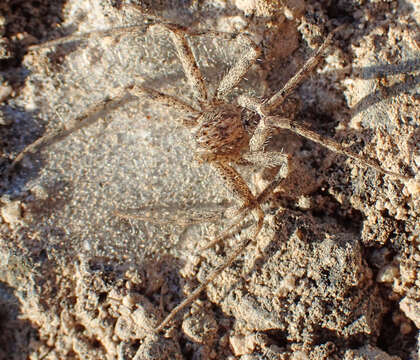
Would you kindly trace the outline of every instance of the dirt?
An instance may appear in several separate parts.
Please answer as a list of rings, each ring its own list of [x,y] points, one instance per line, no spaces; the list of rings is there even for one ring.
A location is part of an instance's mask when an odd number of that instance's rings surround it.
[[[420,8],[416,1],[283,1],[180,1],[138,1],[152,17],[157,15],[172,23],[230,32],[245,30],[262,46],[263,55],[230,98],[242,93],[266,98],[282,87],[333,29],[342,24],[323,61],[277,111],[283,115],[295,118],[319,133],[349,146],[354,151],[376,160],[382,167],[415,178],[405,182],[362,167],[303,138],[283,131],[273,134],[266,148],[289,154],[289,164],[283,171],[284,178],[264,207],[266,216],[262,233],[232,265],[222,273],[188,309],[178,315],[165,334],[152,335],[152,331],[175,306],[188,296],[243,238],[246,230],[211,249],[195,253],[223,228],[223,222],[205,221],[207,213],[221,216],[232,203],[231,197],[209,167],[195,164],[188,130],[177,120],[180,114],[149,101],[137,101],[128,95],[122,101],[95,113],[87,126],[51,143],[33,154],[29,154],[12,170],[9,166],[23,148],[54,128],[72,128],[88,108],[113,95],[135,81],[187,100],[191,92],[172,46],[162,31],[144,26],[144,18],[131,8],[124,8],[119,1],[76,1],[59,2],[10,0],[0,4],[0,162],[1,172],[0,225],[0,359],[418,359],[420,336],[420,173],[420,59]],[[211,90],[244,50],[236,43],[207,35],[190,39],[200,67]],[[133,25],[144,27],[135,35],[96,37],[32,51],[27,47],[70,34]],[[239,169],[256,194],[272,180],[278,169],[243,169]],[[115,211],[133,216],[116,216]]]

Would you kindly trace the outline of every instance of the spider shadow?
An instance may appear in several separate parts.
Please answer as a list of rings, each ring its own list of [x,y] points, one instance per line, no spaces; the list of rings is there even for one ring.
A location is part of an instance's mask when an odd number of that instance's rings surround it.
[[[389,98],[402,94],[409,94],[411,90],[415,90],[420,82],[420,75],[416,75],[407,75],[407,78],[388,87],[377,90],[367,95],[361,99],[353,106],[352,111],[353,116],[368,109],[370,107]],[[373,79],[378,79],[393,75],[413,73],[420,70],[420,59],[414,59],[412,60],[408,60],[400,64],[386,64],[376,65],[360,68],[353,68],[353,73],[355,78],[359,78],[364,80]]]
[[[0,110],[6,120],[7,119],[8,125],[0,127],[0,137],[2,144],[2,151],[5,156],[1,163],[2,171],[2,180],[0,188],[0,196],[6,194],[12,196],[21,192],[27,182],[32,178],[36,177],[40,167],[35,166],[22,178],[17,177],[15,171],[10,168],[11,162],[8,160],[14,158],[20,149],[24,148],[31,143],[45,131],[39,124],[37,120],[37,111],[27,111],[20,106],[2,105]]]
[[[405,76],[408,76],[402,81],[396,82],[392,85],[388,87],[383,87],[368,94],[359,100],[351,109],[350,117],[352,117],[385,100],[402,94],[410,94],[411,91],[416,89],[420,82],[420,75],[414,74]],[[420,71],[420,59],[413,59],[397,64],[381,64],[358,68],[359,67],[352,67],[352,78],[355,79],[369,80],[380,79],[390,76],[402,74],[414,73]],[[345,70],[335,70],[316,75],[324,77],[327,80],[329,76],[338,77],[336,78],[348,77],[348,70],[344,69]],[[384,126],[388,124],[380,124]]]
[[[28,47],[31,42],[44,37],[46,33],[52,33],[62,21],[65,1],[60,0],[50,4],[39,2],[27,2],[23,4],[18,1],[8,1],[2,7],[2,13],[7,20],[2,29],[4,52],[0,60],[0,75],[4,83],[10,85],[16,94],[23,88],[30,72],[23,63],[24,56],[28,53]],[[6,121],[0,128],[0,137],[2,157],[0,165],[2,171],[2,181],[0,185],[0,195],[7,194],[13,195],[19,192],[26,182],[23,178],[13,183],[3,178],[8,172],[9,159],[13,159],[17,151],[32,142],[43,130],[36,120],[37,111],[30,111],[14,103],[13,96],[7,96],[0,105],[0,116]],[[21,37],[22,33],[26,35]]]

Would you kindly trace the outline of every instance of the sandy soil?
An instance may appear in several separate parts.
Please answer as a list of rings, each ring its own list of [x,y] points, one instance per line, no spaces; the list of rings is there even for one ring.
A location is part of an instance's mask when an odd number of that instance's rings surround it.
[[[187,100],[191,93],[173,48],[165,33],[155,28],[123,36],[104,36],[31,51],[28,46],[71,34],[145,23],[142,15],[109,0],[27,1],[9,0],[0,4],[0,192],[0,359],[415,359],[419,358],[420,298],[420,190],[417,182],[404,182],[357,166],[354,162],[288,132],[275,133],[266,148],[291,155],[282,182],[265,206],[265,225],[259,237],[235,263],[215,280],[191,307],[177,316],[165,335],[152,336],[151,332],[168,313],[195,289],[241,239],[240,234],[198,255],[191,255],[224,227],[222,222],[204,220],[206,214],[221,214],[232,205],[232,198],[208,166],[198,166],[194,161],[188,129],[180,125],[178,113],[147,100],[139,101],[127,94],[119,103],[109,103],[90,117],[83,128],[73,132],[78,116],[135,81]],[[257,0],[207,1],[164,0],[137,2],[168,21],[201,28],[232,32],[245,30],[263,47],[263,54],[232,96],[244,93],[267,98],[291,78],[331,30],[342,24],[321,65],[287,100],[278,113],[295,118],[321,134],[346,144],[354,151],[378,161],[384,168],[420,179],[420,85],[420,9],[417,1],[282,1]],[[245,49],[235,42],[208,35],[191,39],[191,44],[210,89],[214,89],[221,77]],[[68,129],[70,134],[54,140],[35,153],[26,155],[18,166],[10,170],[11,162],[25,146],[54,129]],[[254,193],[263,190],[279,169],[245,169],[240,169]],[[115,216],[116,210],[134,217]]]

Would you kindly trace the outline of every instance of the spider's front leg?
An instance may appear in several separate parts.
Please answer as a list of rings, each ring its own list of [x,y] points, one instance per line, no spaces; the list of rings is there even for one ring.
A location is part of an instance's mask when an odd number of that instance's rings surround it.
[[[413,177],[394,172],[383,168],[374,161],[351,151],[341,144],[334,140],[322,136],[300,124],[294,120],[272,115],[275,109],[282,104],[285,99],[315,67],[322,58],[324,52],[332,40],[333,36],[341,26],[332,32],[314,54],[290,80],[286,83],[284,87],[265,102],[255,98],[243,95],[238,98],[239,105],[250,110],[254,111],[260,115],[261,119],[250,142],[250,147],[251,151],[261,151],[274,128],[288,130],[303,137],[311,140],[336,153],[341,154],[353,159],[359,166],[373,169],[380,173],[389,175],[404,182],[408,182],[418,187],[417,183]]]
[[[268,116],[263,119],[267,128],[276,128],[288,130],[321,145],[322,146],[338,154],[344,155],[354,160],[358,166],[366,168],[372,168],[378,172],[400,180],[405,183],[415,181],[413,177],[388,170],[380,166],[373,160],[367,157],[362,156],[350,150],[337,141],[323,136],[313,131],[293,120],[283,118],[276,116]]]
[[[207,104],[208,100],[208,92],[202,75],[197,64],[197,62],[189,45],[186,37],[187,33],[179,26],[171,24],[158,24],[163,28],[168,31],[170,37],[173,43],[187,79],[193,92],[194,97],[200,105]]]

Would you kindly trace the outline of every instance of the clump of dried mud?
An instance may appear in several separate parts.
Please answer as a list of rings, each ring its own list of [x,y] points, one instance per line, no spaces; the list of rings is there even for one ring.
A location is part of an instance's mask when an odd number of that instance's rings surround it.
[[[128,98],[109,112],[98,114],[92,125],[24,159],[21,165],[9,172],[7,167],[22,149],[50,129],[65,126],[90,107],[135,80],[174,95],[190,93],[173,50],[161,33],[77,42],[29,53],[26,46],[68,34],[142,23],[138,14],[107,1],[31,2],[9,1],[0,6],[0,165],[2,169],[0,235],[0,359],[347,359],[415,359],[419,358],[420,298],[420,193],[417,181],[405,183],[363,168],[306,140],[285,132],[275,133],[266,148],[285,151],[291,157],[282,182],[265,206],[265,225],[257,240],[188,309],[178,316],[164,337],[151,334],[166,315],[202,282],[238,242],[240,235],[192,257],[196,249],[224,227],[219,223],[193,224],[178,215],[229,207],[230,196],[209,169],[193,165],[187,130],[176,125],[174,113],[151,102],[139,103]],[[353,150],[378,161],[384,168],[419,178],[420,158],[419,106],[420,10],[415,1],[284,1],[203,1],[137,1],[152,15],[158,15],[172,22],[231,32],[246,29],[263,47],[263,56],[240,86],[240,92],[269,97],[293,75],[333,28],[343,24],[321,65],[288,99],[278,113],[291,116],[323,135],[347,144]],[[215,39],[191,40],[206,80],[214,86],[241,51]],[[260,192],[272,179],[277,169],[243,171],[254,192]],[[115,209],[143,208],[143,218],[178,218],[172,223],[154,224],[149,221],[116,218]]]

